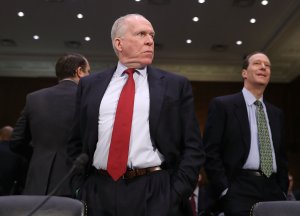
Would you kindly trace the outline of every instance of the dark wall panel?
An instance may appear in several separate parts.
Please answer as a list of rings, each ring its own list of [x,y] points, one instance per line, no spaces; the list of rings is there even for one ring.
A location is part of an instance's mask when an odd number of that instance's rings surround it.
[[[0,77],[0,96],[1,100],[0,111],[0,127],[7,125],[14,125],[22,110],[25,104],[26,95],[31,92],[39,89],[51,86],[57,83],[57,78],[18,78],[4,77]]]

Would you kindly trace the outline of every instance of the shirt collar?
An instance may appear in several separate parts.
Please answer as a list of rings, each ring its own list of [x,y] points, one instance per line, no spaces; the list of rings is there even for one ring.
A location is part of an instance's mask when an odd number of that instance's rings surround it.
[[[250,106],[250,105],[255,104],[253,103],[257,100],[253,94],[248,90],[244,87],[242,90],[242,92],[246,102],[246,104]],[[259,97],[259,102],[260,100],[263,104],[263,95],[260,99]]]
[[[127,67],[120,62],[118,62],[117,68],[114,74],[114,76],[122,76],[123,72],[127,69],[128,69]],[[139,74],[143,76],[144,78],[146,75],[147,71],[147,67],[145,67],[143,68],[135,69],[138,73]]]
[[[77,85],[79,83],[74,80],[75,79],[69,78],[65,78],[63,79],[58,82],[69,81],[73,82]]]

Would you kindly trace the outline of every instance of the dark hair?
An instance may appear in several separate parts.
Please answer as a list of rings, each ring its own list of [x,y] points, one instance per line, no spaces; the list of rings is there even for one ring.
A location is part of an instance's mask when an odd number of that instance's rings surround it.
[[[75,53],[69,53],[71,54],[67,54],[59,58],[57,62],[55,67],[56,73],[57,78],[60,80],[67,78],[76,76],[76,69],[79,67],[83,67],[81,68],[85,69],[87,65],[87,61],[85,57],[79,54]]]
[[[258,54],[263,54],[267,56],[264,52],[259,51],[255,51],[249,54],[245,57],[244,56],[242,67],[242,69],[247,69],[249,65],[249,60],[253,55]]]

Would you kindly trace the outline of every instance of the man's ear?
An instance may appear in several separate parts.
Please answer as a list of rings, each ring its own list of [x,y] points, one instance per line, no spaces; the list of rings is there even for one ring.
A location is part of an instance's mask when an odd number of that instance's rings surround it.
[[[120,38],[115,38],[114,41],[114,45],[116,49],[120,52],[122,51],[122,43]]]
[[[242,75],[243,79],[246,79],[247,77],[247,70],[245,69],[242,70]]]
[[[84,76],[84,72],[82,67],[78,67],[76,70],[76,75],[79,79],[80,78]]]

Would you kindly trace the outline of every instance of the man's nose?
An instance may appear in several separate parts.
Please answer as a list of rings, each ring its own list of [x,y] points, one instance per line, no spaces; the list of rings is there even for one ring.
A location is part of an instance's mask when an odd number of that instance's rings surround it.
[[[146,38],[146,44],[148,45],[152,45],[154,42],[154,40],[152,36],[151,35],[147,35]]]

